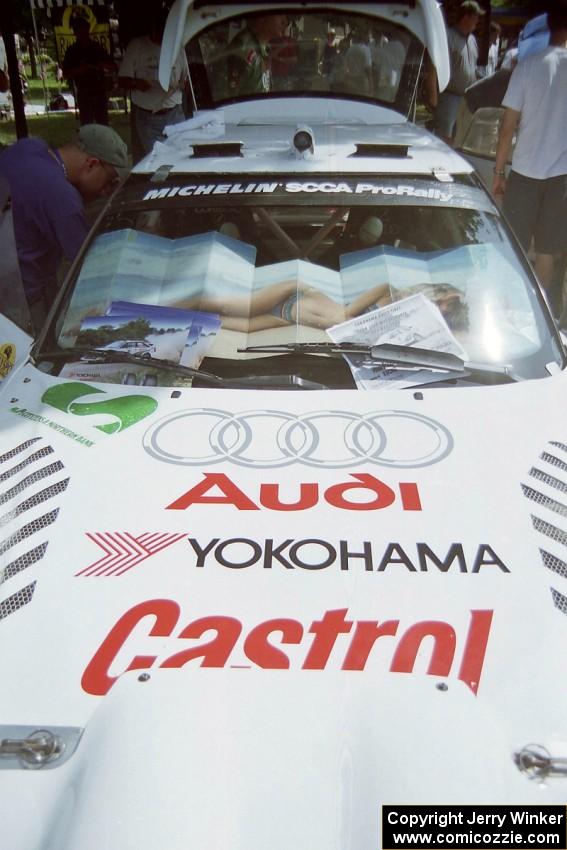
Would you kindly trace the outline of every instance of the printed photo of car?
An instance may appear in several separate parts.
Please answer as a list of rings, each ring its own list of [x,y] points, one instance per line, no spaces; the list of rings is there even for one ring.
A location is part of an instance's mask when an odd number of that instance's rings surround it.
[[[0,316],[0,345],[15,346],[14,364],[0,382],[0,526],[0,639],[9,650],[0,656],[0,806],[4,839],[8,850],[192,850],[200,847],[233,850],[366,850],[387,846],[382,806],[564,808],[567,785],[567,652],[567,358],[565,343],[527,258],[469,160],[411,121],[426,50],[443,88],[449,79],[444,18],[436,1],[209,4],[175,0],[166,23],[158,75],[165,91],[180,50],[186,55],[194,98],[192,118],[171,128],[110,198],[65,282],[43,331],[34,340],[14,322]]]
[[[156,350],[155,346],[145,340],[116,340],[100,347],[104,351],[116,351],[139,356],[143,358],[150,358]]]

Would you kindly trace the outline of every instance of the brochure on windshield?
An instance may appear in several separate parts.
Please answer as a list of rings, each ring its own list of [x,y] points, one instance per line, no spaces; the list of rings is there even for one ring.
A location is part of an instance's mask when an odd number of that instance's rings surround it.
[[[93,364],[89,365],[89,379],[116,380],[117,372],[125,371],[120,359],[125,357],[140,359],[145,368],[139,370],[133,361],[134,372],[130,369],[125,373],[129,376],[144,374],[146,386],[153,382],[149,376],[156,375],[155,384],[159,383],[156,369],[150,370],[149,365],[157,359],[173,364],[197,369],[220,327],[220,318],[213,314],[203,312],[159,307],[122,301],[112,302],[107,313],[102,316],[90,316],[83,320],[75,343],[76,347],[101,351],[101,363],[96,365],[93,374]],[[67,364],[60,373],[62,377],[85,377],[85,365],[84,361]]]
[[[522,286],[510,271],[510,263],[496,244],[473,244],[429,253],[384,246],[341,254],[339,271],[303,258],[257,265],[256,247],[216,229],[176,239],[127,228],[102,234],[92,245],[79,277],[59,339],[62,347],[76,346],[78,339],[100,328],[88,317],[131,313],[130,320],[157,321],[152,339],[143,337],[154,349],[149,355],[188,365],[199,364],[203,349],[215,334],[214,356],[236,358],[248,356],[237,349],[266,342],[294,343],[332,328],[334,334],[355,342],[360,334],[390,335],[409,340],[403,344],[464,353],[456,338],[466,341],[469,327],[481,321],[487,298],[497,298],[502,279],[506,279],[507,316],[523,316]],[[159,323],[160,310],[181,310],[187,325],[166,326],[187,330],[187,344],[167,353],[166,349],[173,341]],[[202,227],[231,224],[231,233],[236,234],[254,223],[243,215],[242,219],[219,222],[219,212],[209,219],[203,212]],[[102,344],[117,344],[124,335],[118,325]],[[412,375],[411,380],[432,380],[429,372]],[[498,268],[498,281],[486,275],[488,269]],[[394,384],[394,375],[371,382]],[[167,224],[158,218],[152,223],[156,229]],[[369,323],[367,316],[372,312],[380,316]],[[394,306],[406,299],[405,308]]]
[[[394,303],[357,317],[328,329],[329,335],[334,342],[355,342],[370,346],[387,343],[406,347],[414,347],[450,353],[466,359],[466,353],[452,334],[439,308],[429,301],[423,293],[417,293]],[[386,366],[366,355],[356,355],[346,357],[357,385],[363,389],[402,388],[439,380],[440,374],[429,369],[423,370],[418,368],[408,369]]]
[[[102,316],[109,312],[113,303],[127,301],[156,308],[164,307],[220,314],[226,299],[236,299],[246,307],[249,303],[253,287],[256,249],[252,246],[215,231],[211,231],[177,239],[172,239],[128,228],[102,234],[93,243],[82,267],[60,336],[62,346],[73,346],[87,316]],[[244,306],[239,302],[240,316]]]

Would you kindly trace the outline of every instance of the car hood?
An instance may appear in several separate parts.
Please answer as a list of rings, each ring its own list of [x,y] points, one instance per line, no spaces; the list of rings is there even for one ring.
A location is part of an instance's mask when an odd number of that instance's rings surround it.
[[[387,392],[297,393],[137,388],[59,380],[25,365],[7,382],[0,407],[2,500],[0,630],[5,651],[0,663],[4,683],[1,728],[59,729],[68,743],[65,759],[41,772],[0,768],[4,831],[13,850],[111,847],[179,850],[206,845],[255,850],[269,846],[362,849],[379,845],[379,806],[385,803],[559,803],[565,799],[565,779],[556,778],[541,786],[517,769],[515,758],[527,745],[544,745],[553,756],[567,756],[564,644],[567,634],[566,508],[567,436],[563,412],[567,375],[498,387]],[[33,799],[34,819],[20,817],[26,800]]]
[[[325,9],[347,10],[352,14],[360,13],[378,20],[382,19],[396,23],[402,20],[404,27],[414,34],[425,47],[436,69],[440,91],[448,84],[450,73],[449,60],[444,19],[436,0],[402,0],[402,2],[358,3],[332,2],[324,4]],[[186,44],[214,21],[219,22],[236,16],[262,12],[272,13],[276,10],[274,4],[263,2],[215,4],[196,3],[192,0],[175,0],[168,17],[163,37],[159,71],[160,83],[166,91],[169,87],[171,71],[179,52]],[[276,7],[288,10],[302,10],[303,3],[283,0]]]

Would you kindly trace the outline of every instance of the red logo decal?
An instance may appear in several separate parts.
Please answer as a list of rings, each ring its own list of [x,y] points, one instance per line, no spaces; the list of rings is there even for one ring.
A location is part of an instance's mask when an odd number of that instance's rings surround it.
[[[126,532],[104,532],[102,533],[86,533],[90,539],[103,549],[104,556],[78,572],[75,576],[119,576],[149,557],[187,536],[185,533],[146,533],[136,537]]]
[[[124,613],[107,634],[86,667],[82,679],[82,687],[87,693],[99,696],[108,692],[120,674],[116,668],[125,665],[128,657],[132,659],[124,669],[128,671],[155,668],[177,669],[193,662],[207,668],[256,666],[265,669],[296,669],[318,671],[330,668],[353,672],[365,670],[377,641],[384,647],[387,668],[391,673],[412,674],[416,666],[423,668],[423,653],[430,653],[426,674],[437,677],[447,677],[453,673],[477,695],[488,645],[493,614],[492,610],[470,610],[469,624],[465,634],[444,621],[428,620],[402,625],[399,619],[357,621],[348,618],[348,608],[329,610],[309,624],[292,618],[282,617],[246,626],[237,617],[216,614],[201,616],[187,622],[178,603],[170,599],[153,599],[139,603]],[[148,640],[153,639],[154,654],[137,654],[136,645],[140,638],[139,626],[143,621]],[[302,645],[302,660],[289,658],[285,650],[285,645]],[[180,639],[175,653],[164,638]],[[416,662],[421,653],[421,666]]]

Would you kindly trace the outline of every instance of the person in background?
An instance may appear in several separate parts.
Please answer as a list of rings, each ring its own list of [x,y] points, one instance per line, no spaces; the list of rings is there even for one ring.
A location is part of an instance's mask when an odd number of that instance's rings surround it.
[[[272,85],[274,91],[290,90],[294,87],[295,71],[299,60],[297,39],[293,37],[289,27],[283,30],[282,36],[271,39],[269,47],[270,52]]]
[[[492,191],[495,196],[503,196],[503,210],[525,251],[529,249],[533,237],[535,250],[535,271],[544,289],[551,286],[554,267],[554,255],[564,251],[567,241],[567,81],[567,0],[555,0],[548,13],[550,40],[548,47],[523,59],[513,71],[503,103],[505,112],[501,123],[496,153]],[[513,139],[518,134],[508,180],[505,171]]]
[[[159,81],[159,64],[165,17],[162,13],[155,20],[149,35],[134,38],[128,43],[118,72],[118,82],[121,87],[130,91],[135,128],[145,155],[151,151],[155,142],[161,137],[166,126],[176,124],[185,120],[185,113],[182,105],[183,99],[183,91],[187,83],[187,66],[183,51],[179,54],[172,69],[168,91],[163,89]]]
[[[114,130],[102,125],[83,125],[72,140],[58,148],[51,147],[42,140],[34,138],[21,139],[0,152],[0,174],[9,184],[12,201],[13,219],[19,265],[26,295],[35,329],[40,329],[57,291],[57,272],[60,262],[64,257],[71,261],[75,258],[88,232],[84,203],[110,194],[117,183],[129,171],[126,145]]]
[[[76,40],[65,52],[62,68],[63,74],[75,87],[80,122],[82,125],[94,123],[108,125],[108,102],[106,82],[107,74],[116,72],[116,65],[110,56],[99,43],[91,38],[89,21],[80,16],[75,16],[72,20],[71,24]]]
[[[323,51],[320,70],[322,75],[327,79],[331,77],[337,57],[336,32],[333,28],[327,32],[327,39],[323,48]]]
[[[434,113],[433,128],[435,133],[448,144],[452,143],[459,107],[465,91],[478,77],[477,65],[478,61],[478,47],[474,33],[480,18],[485,12],[475,0],[465,0],[460,4],[456,24],[447,30],[450,64],[450,78],[447,88],[438,94],[435,101],[436,79],[434,69],[431,65],[431,79],[428,84],[429,101]]]
[[[246,27],[238,32],[228,46],[228,60],[227,64],[228,94],[236,96],[259,93],[266,93],[272,90],[272,80],[270,46],[272,41],[283,38],[288,21],[286,15],[266,15],[249,19]]]
[[[513,69],[517,63],[518,57],[518,50],[517,41],[515,41],[513,45],[506,50],[502,59],[500,67],[506,70],[513,70]]]
[[[391,102],[395,99],[401,78],[405,61],[406,49],[401,41],[395,28],[384,24],[374,32],[374,39],[371,46],[372,64],[373,90],[374,97]]]
[[[371,93],[372,83],[372,58],[366,34],[354,31],[351,43],[345,54],[345,90],[354,94],[367,95]]]
[[[501,27],[497,22],[491,21],[489,27],[489,44],[487,62],[485,66],[478,66],[478,76],[483,77],[489,76],[495,73],[498,67],[499,57],[500,43]]]

